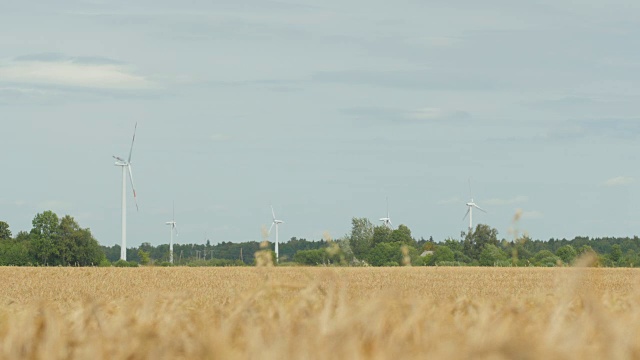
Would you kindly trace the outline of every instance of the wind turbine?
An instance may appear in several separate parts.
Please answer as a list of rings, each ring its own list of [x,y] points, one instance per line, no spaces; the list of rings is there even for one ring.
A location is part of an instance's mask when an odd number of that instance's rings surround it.
[[[270,235],[271,231],[275,225],[276,234],[275,247],[276,259],[276,263],[278,263],[279,259],[279,252],[278,231],[278,225],[284,222],[276,219],[275,213],[273,207],[274,206],[271,206],[273,221],[269,230],[268,234]]]
[[[177,224],[175,221],[175,204],[173,207],[173,213],[172,220],[167,222],[166,221],[166,225],[170,225],[170,246],[169,250],[170,250],[169,258],[169,262],[173,265],[173,234],[175,229],[176,238],[178,235]]]
[[[469,188],[470,192],[471,200],[470,202],[466,203],[466,205],[468,209],[464,217],[463,216],[463,221],[467,216],[468,214],[469,218],[469,232],[471,232],[473,228],[472,221],[472,212],[474,207],[481,211],[486,213],[486,211],[480,207],[474,202],[473,197],[471,191],[471,187],[470,178],[469,181]]]
[[[385,226],[390,229],[392,229],[392,224],[389,213],[389,208],[388,197],[387,200],[387,216],[379,219],[379,220],[383,222],[383,226]]]
[[[135,140],[135,136],[137,128],[137,122],[134,128],[134,132],[130,150],[128,159],[126,160],[116,156],[112,157],[116,159],[115,166],[120,166],[122,169],[122,230],[121,253],[121,260],[126,260],[126,173],[128,172],[131,185],[136,206],[136,210],[138,211],[138,207],[135,188],[132,176],[131,159],[133,147]]]

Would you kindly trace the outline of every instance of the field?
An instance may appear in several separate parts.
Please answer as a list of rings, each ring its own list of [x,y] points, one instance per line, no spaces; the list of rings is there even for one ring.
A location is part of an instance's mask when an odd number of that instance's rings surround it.
[[[442,267],[368,268],[297,268],[291,267],[223,268],[18,268],[1,268],[0,313],[0,358],[83,359],[338,359],[475,358],[508,359],[564,358],[613,359],[640,358],[640,271],[632,269],[574,268],[446,268]]]

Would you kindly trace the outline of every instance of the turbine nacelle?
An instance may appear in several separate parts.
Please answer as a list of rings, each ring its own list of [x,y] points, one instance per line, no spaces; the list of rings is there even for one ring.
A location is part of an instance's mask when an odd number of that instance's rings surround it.
[[[129,166],[130,164],[128,162],[121,158],[116,156],[113,156],[114,159],[116,159],[115,166]]]
[[[390,229],[392,229],[392,224],[389,213],[389,202],[387,197],[387,217],[380,218],[379,221],[383,222],[383,226],[385,226]]]
[[[469,231],[472,231],[473,227],[473,218],[472,220],[473,212],[473,208],[475,208],[481,211],[486,213],[488,211],[486,211],[480,207],[475,203],[473,198],[471,198],[470,202],[466,203],[467,208],[468,207],[467,211],[462,219],[463,220],[469,217]],[[470,191],[471,193],[471,188],[469,183]]]

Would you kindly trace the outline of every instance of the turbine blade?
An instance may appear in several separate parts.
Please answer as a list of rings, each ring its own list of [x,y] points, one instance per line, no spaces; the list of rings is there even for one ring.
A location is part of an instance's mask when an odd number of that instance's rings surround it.
[[[469,207],[466,213],[462,219],[463,220],[468,216],[471,208]]]
[[[174,221],[173,226],[173,227],[175,231],[176,237],[178,237],[178,232],[177,225]]]
[[[272,231],[273,227],[275,224],[275,222],[272,222],[270,229],[269,227],[268,235],[270,235],[271,231]]]
[[[119,161],[124,162],[125,162],[125,160],[119,157],[115,156],[113,156],[113,158]]]
[[[137,194],[135,188],[132,174],[131,165],[129,164],[127,165],[129,176],[129,177],[133,193],[135,205],[136,205],[136,210],[139,211],[137,200]]]
[[[483,212],[487,213],[488,212],[477,205],[474,204],[474,208],[475,207]]]
[[[134,132],[132,141],[129,155],[128,160],[127,162],[130,163],[131,161],[133,146],[135,141],[135,137],[137,128],[137,121],[134,128]]]
[[[271,204],[272,215],[274,222],[276,219],[276,218],[274,210],[272,205]]]

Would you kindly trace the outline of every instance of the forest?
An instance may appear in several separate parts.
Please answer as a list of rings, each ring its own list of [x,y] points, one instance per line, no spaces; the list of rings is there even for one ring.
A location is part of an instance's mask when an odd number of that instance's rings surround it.
[[[353,218],[351,232],[338,239],[309,240],[295,237],[279,245],[278,265],[283,266],[483,266],[523,267],[530,266],[546,267],[571,266],[577,258],[586,253],[594,255],[596,260],[593,266],[612,267],[640,267],[640,240],[638,236],[621,238],[611,237],[599,238],[579,237],[564,239],[535,240],[527,236],[518,236],[510,240],[498,237],[498,231],[486,224],[479,224],[470,231],[461,233],[460,239],[415,239],[406,225],[400,225],[395,229],[383,225],[375,226],[367,218]],[[32,229],[28,232],[22,231],[13,236],[8,223],[0,220],[0,265],[21,266],[248,266],[256,264],[256,254],[270,251],[272,262],[276,263],[273,243],[265,241],[231,242],[196,244],[174,244],[174,264],[169,263],[169,244],[162,244],[155,246],[146,241],[137,247],[127,248],[127,261],[120,260],[120,245],[108,246],[100,245],[88,228],[82,228],[73,217],[66,215],[61,218],[50,210],[36,215],[32,222]]]

